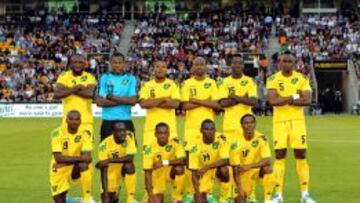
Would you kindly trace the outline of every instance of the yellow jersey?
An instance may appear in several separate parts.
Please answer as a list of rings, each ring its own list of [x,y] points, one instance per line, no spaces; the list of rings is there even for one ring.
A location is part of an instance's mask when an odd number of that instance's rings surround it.
[[[181,102],[188,102],[191,98],[203,100],[219,100],[218,89],[216,83],[214,80],[208,77],[201,81],[199,81],[192,77],[184,82],[184,84],[181,90]],[[214,120],[214,114],[213,109],[201,106],[201,107],[186,111],[185,122],[185,129],[196,129],[200,130],[201,123],[206,119]]]
[[[285,97],[291,96],[298,93],[302,91],[312,91],[311,87],[309,83],[309,79],[299,72],[293,71],[291,76],[287,77],[282,75],[281,70],[267,79],[267,83],[266,87],[269,91],[269,89],[274,89],[280,96]],[[274,112],[273,117],[273,121],[276,122],[294,120],[299,120],[304,119],[304,107],[300,106],[288,105],[282,106],[274,106],[273,108]]]
[[[142,87],[140,91],[140,100],[153,99],[159,98],[168,97],[175,100],[180,100],[180,94],[179,89],[177,85],[173,80],[167,79],[160,83],[156,82],[154,78],[153,80],[145,83]],[[148,131],[155,132],[155,128],[158,123],[162,122],[166,123],[169,127],[172,136],[177,134],[176,120],[175,109],[170,109],[158,108],[154,107],[156,108],[147,109],[147,113],[144,126],[144,131]]]
[[[226,77],[223,81],[219,88],[220,94],[220,99],[227,98],[232,95],[234,95],[242,97],[246,95],[250,98],[258,98],[257,90],[257,86],[253,79],[243,74],[241,78],[236,79],[231,76]],[[223,123],[223,127],[224,131],[237,130],[241,129],[240,120],[242,116],[248,113],[252,114],[252,106],[246,105],[241,103],[230,107],[224,108],[225,110]]]
[[[239,165],[257,163],[262,159],[265,158],[270,158],[271,156],[270,148],[266,136],[261,134],[262,133],[255,132],[255,134],[251,140],[246,140],[241,129],[237,134],[237,139],[233,141],[234,142],[230,144],[230,165]]]
[[[66,127],[59,127],[51,132],[51,140],[52,152],[58,152],[65,156],[80,156],[81,152],[85,152],[92,151],[93,147],[92,136],[85,131],[78,131],[77,133],[73,134],[69,133]],[[52,156],[51,162],[51,166],[56,163],[54,156]]]
[[[222,159],[229,159],[229,157],[230,149],[227,141],[225,135],[216,132],[214,142],[210,144],[205,144],[202,139],[198,140],[198,142],[194,144],[191,148],[189,152],[189,169],[196,170],[197,170],[205,166],[216,162]]]
[[[124,142],[119,144],[115,142],[113,134],[109,136],[100,143],[99,147],[98,158],[100,161],[108,159],[116,159],[129,155],[135,155],[137,151],[136,148],[135,140],[134,135],[131,131],[127,131],[127,135],[125,140]]]
[[[80,112],[82,124],[92,124],[93,122],[92,109],[92,99],[86,99],[76,95],[71,95],[62,99],[63,109],[63,125],[65,122],[67,113],[72,110],[76,110]],[[76,85],[80,84],[85,86],[92,85],[96,85],[96,81],[95,77],[91,74],[87,72],[83,71],[82,75],[78,76],[73,75],[71,70],[64,72],[58,77],[58,78],[56,82],[57,83],[61,84],[68,88],[70,88]]]
[[[153,164],[159,161],[166,160],[173,160],[183,158],[185,158],[185,152],[183,146],[179,143],[178,139],[175,138],[168,141],[170,142],[164,146],[160,146],[157,142],[157,141],[153,142],[153,144],[146,146],[144,146],[143,153],[143,168],[146,169],[151,169],[153,168]]]

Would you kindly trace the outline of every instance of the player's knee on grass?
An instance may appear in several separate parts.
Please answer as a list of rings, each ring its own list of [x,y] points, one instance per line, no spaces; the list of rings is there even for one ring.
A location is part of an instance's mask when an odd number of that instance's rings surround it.
[[[185,172],[185,167],[183,166],[173,166],[171,169],[170,173],[170,177],[171,179],[175,179],[175,176],[179,176],[184,174]]]
[[[126,176],[124,175],[128,174],[130,175],[135,173],[135,166],[133,162],[129,163],[127,163],[123,164],[121,171],[122,176]]]
[[[286,158],[287,150],[285,149],[276,149],[275,152],[275,158],[278,159],[282,159]]]
[[[296,159],[305,159],[306,157],[306,149],[294,149],[294,154]]]
[[[217,178],[222,182],[229,182],[230,179],[229,170],[227,166],[225,166],[217,168],[216,173]]]
[[[53,196],[53,199],[55,203],[66,203],[66,197],[67,191],[64,192],[57,195]]]

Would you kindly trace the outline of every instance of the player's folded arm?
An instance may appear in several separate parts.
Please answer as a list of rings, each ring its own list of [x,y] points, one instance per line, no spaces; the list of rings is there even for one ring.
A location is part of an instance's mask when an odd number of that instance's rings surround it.
[[[94,96],[96,88],[96,85],[94,84],[89,84],[91,85],[87,85],[85,88],[81,88],[80,91],[75,92],[75,94],[86,99],[92,99]]]
[[[107,95],[107,97],[106,98],[111,101],[116,102],[118,104],[131,105],[135,105],[138,101],[137,96],[131,96],[127,97],[123,96],[123,97],[111,95]]]
[[[291,96],[287,97],[282,97],[277,93],[276,89],[271,89],[273,88],[269,89],[268,88],[267,98],[271,106],[282,106],[287,104],[293,100],[293,98]]]

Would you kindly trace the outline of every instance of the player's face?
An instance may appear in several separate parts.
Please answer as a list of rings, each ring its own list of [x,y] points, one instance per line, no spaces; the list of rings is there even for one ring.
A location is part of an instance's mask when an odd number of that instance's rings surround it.
[[[70,112],[67,117],[67,122],[68,128],[72,130],[73,131],[77,131],[77,130],[79,127],[81,123],[81,118],[79,113],[77,112]]]
[[[216,131],[214,123],[205,123],[201,128],[201,132],[203,136],[203,139],[206,140],[210,141],[213,140],[215,133],[215,129]]]
[[[242,72],[244,68],[244,63],[242,59],[238,57],[234,57],[236,58],[233,58],[231,65],[232,73],[235,75],[240,75]]]
[[[243,119],[242,127],[244,132],[244,135],[253,135],[255,131],[256,123],[254,118],[250,116],[248,116]]]
[[[167,144],[168,142],[169,135],[169,131],[168,127],[162,126],[163,127],[158,127],[156,130],[155,134],[157,139],[158,144],[161,146],[163,146]]]
[[[279,66],[281,71],[288,72],[292,71],[295,65],[295,59],[292,55],[288,54],[283,54],[280,59],[279,64]]]
[[[207,70],[206,69],[206,63],[204,59],[197,59],[199,60],[194,60],[194,63],[192,67],[192,71],[195,76],[200,76],[200,77],[205,75]]]
[[[84,59],[82,57],[78,56],[73,56],[71,59],[72,69],[75,74],[81,74],[84,68]]]
[[[123,143],[126,139],[126,127],[124,123],[116,123],[114,126],[114,138],[116,143]]]
[[[166,76],[167,70],[167,66],[165,62],[163,61],[157,61],[154,65],[154,73],[156,78],[159,79],[164,79]]]
[[[116,74],[120,74],[124,72],[124,68],[126,64],[125,63],[124,59],[121,57],[112,57],[110,62],[111,66],[111,71]]]

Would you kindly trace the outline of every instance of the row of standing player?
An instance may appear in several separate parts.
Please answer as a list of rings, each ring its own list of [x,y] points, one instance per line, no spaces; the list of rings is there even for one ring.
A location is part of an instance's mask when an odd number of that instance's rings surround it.
[[[242,57],[234,57],[231,64],[232,70],[232,75],[224,79],[218,90],[216,82],[206,76],[206,62],[203,58],[199,57],[194,60],[192,71],[193,77],[187,80],[181,88],[181,97],[177,86],[174,82],[166,78],[166,63],[162,61],[154,62],[154,79],[144,84],[140,91],[139,100],[140,105],[148,110],[144,130],[144,146],[150,146],[155,141],[154,130],[157,123],[164,122],[170,127],[170,139],[177,136],[175,113],[174,109],[180,105],[186,112],[184,133],[186,154],[188,155],[192,146],[196,145],[200,137],[199,131],[202,121],[207,119],[214,120],[213,110],[224,108],[224,132],[229,140],[234,140],[240,128],[239,118],[246,113],[251,113],[251,106],[255,104],[257,96],[256,85],[252,80],[241,73],[244,65]],[[314,202],[307,191],[308,185],[308,166],[305,158],[306,144],[306,135],[303,108],[311,102],[311,90],[308,79],[293,70],[295,62],[293,55],[286,53],[282,55],[279,65],[282,71],[270,77],[267,85],[269,103],[274,106],[273,138],[275,149],[276,159],[274,167],[276,185],[275,189],[276,193],[273,200],[278,202],[282,202],[282,182],[284,174],[286,149],[288,139],[292,148],[294,148],[302,193],[301,198],[303,202]],[[101,128],[101,135],[102,139],[111,134],[113,123],[121,121],[127,125],[127,129],[134,130],[131,120],[131,106],[137,102],[136,83],[135,77],[124,73],[125,62],[123,55],[116,55],[111,58],[111,72],[105,74],[101,77],[99,87],[99,95],[95,99],[96,103],[103,108],[103,122]],[[68,112],[75,107],[81,112],[82,122],[81,129],[86,130],[93,134],[91,110],[88,105],[91,104],[91,91],[95,91],[95,81],[92,76],[82,71],[82,57],[75,55],[72,59],[72,70],[64,73],[59,77],[56,85],[55,94],[56,98],[63,98],[64,113]]]

